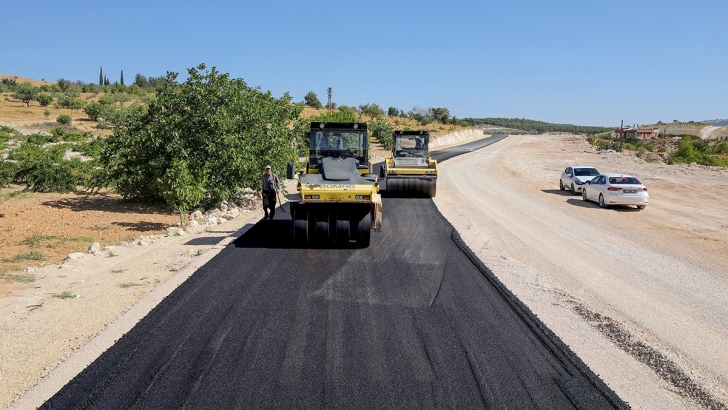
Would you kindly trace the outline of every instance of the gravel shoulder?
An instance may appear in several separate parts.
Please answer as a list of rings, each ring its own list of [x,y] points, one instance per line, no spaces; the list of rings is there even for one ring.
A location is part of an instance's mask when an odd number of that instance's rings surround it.
[[[728,403],[728,357],[725,353],[728,336],[728,229],[728,211],[723,193],[728,189],[728,170],[694,165],[672,166],[645,162],[631,155],[613,152],[596,152],[582,137],[544,135],[540,136],[513,136],[469,155],[455,158],[442,165],[436,205],[486,265],[620,396],[636,408],[691,409],[699,403],[706,407]],[[558,179],[563,168],[574,164],[595,166],[602,172],[623,172],[638,176],[649,189],[651,203],[645,210],[623,207],[604,209],[558,188]]]

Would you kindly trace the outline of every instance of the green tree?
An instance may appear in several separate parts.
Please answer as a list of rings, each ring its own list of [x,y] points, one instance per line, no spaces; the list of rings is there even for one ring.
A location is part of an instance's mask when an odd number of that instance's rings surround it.
[[[120,85],[123,86],[124,86],[124,79],[123,70],[121,70],[120,79]]]
[[[385,111],[375,103],[360,105],[359,108],[363,116],[364,115],[369,116],[371,120],[377,119],[383,116]]]
[[[77,94],[71,92],[62,95],[58,99],[57,103],[55,104],[56,108],[63,108],[72,110],[76,110],[84,108],[85,102],[83,99],[77,98]]]
[[[115,99],[113,95],[109,94],[105,94],[100,97],[99,98],[98,102],[103,105],[115,105],[116,100]]]
[[[60,114],[56,119],[57,122],[64,125],[71,125],[72,121],[72,117],[70,115],[66,114]]]
[[[312,91],[309,91],[304,97],[304,102],[307,106],[318,109],[322,108],[323,106],[319,99],[318,100],[317,94]]]
[[[46,94],[37,94],[36,99],[39,103],[40,105],[45,107],[46,106],[50,105],[50,103],[52,103],[54,99],[52,95]]]
[[[103,78],[103,71],[101,66],[100,68],[99,81],[98,85],[101,86],[105,85],[104,84]]]
[[[70,91],[75,88],[75,85],[71,81],[61,78],[57,81],[57,85],[61,91],[65,93],[66,92]]]
[[[372,136],[378,140],[385,150],[390,150],[393,148],[393,136],[392,138],[393,129],[391,125],[387,122],[383,120],[376,120],[376,121],[369,123],[368,129]]]
[[[119,102],[120,105],[123,106],[125,102],[129,102],[132,98],[129,94],[118,93],[113,95],[115,102]]]
[[[188,79],[182,83],[177,82],[177,73],[167,73],[167,80],[160,83],[155,100],[146,107],[134,104],[108,120],[116,125],[100,158],[105,172],[96,183],[97,187],[113,185],[125,198],[138,201],[163,203],[182,214],[204,201],[215,202],[229,199],[231,194],[244,187],[261,188],[261,170],[263,165],[270,164],[280,170],[295,157],[289,125],[300,115],[300,107],[286,103],[291,97],[274,98],[271,93],[248,87],[242,79],[230,79],[228,74],[221,74],[213,67],[210,71],[203,64],[188,70]]]
[[[135,78],[134,84],[135,84],[141,88],[146,88],[149,84],[149,82],[145,76],[140,73],[136,73]]]
[[[398,108],[394,107],[389,107],[387,112],[387,116],[392,117],[396,117],[398,116],[400,111]]]
[[[12,94],[12,98],[23,102],[29,107],[30,102],[36,99],[39,90],[28,82],[24,82],[18,86],[16,91]]]
[[[448,109],[446,108],[441,108],[437,107],[439,108],[430,108],[429,110],[431,113],[432,118],[440,123],[445,124],[447,123],[450,117],[450,113]]]
[[[83,110],[92,121],[98,121],[99,117],[103,117],[103,113],[106,106],[94,101],[86,105]]]

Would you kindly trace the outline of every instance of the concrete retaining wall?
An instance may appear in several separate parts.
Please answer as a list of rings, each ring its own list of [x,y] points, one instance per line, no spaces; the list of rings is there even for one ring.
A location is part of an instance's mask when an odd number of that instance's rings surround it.
[[[459,144],[486,137],[482,129],[470,129],[468,130],[462,130],[436,137],[431,137],[430,142],[430,147],[431,149],[448,145]]]

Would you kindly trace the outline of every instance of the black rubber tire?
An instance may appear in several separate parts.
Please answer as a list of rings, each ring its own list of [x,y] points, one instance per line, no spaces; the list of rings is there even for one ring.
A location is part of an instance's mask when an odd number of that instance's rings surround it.
[[[575,188],[573,182],[571,185],[571,192],[572,194],[576,194],[577,192]]]
[[[604,199],[602,194],[600,194],[599,197],[599,206],[602,208],[607,208],[608,205],[604,202]]]
[[[294,243],[301,245],[305,245],[309,242],[309,238],[308,223],[306,212],[296,209],[291,210],[293,221],[293,235]]]
[[[381,179],[385,179],[386,177],[386,173],[385,166],[383,165],[380,166],[380,171],[379,175]]]
[[[586,190],[584,187],[582,190],[582,197],[583,201],[589,202],[588,201]]]
[[[368,247],[370,243],[371,231],[371,214],[367,213],[359,222],[357,225],[357,231],[356,242],[358,247],[364,248]]]
[[[565,191],[565,188],[561,179],[560,178],[559,184],[559,188],[561,191]]]
[[[640,210],[642,210],[646,208],[646,205],[637,205],[637,208]]]
[[[329,221],[328,214],[316,213],[314,214],[313,233],[315,238],[317,242],[330,242],[329,227]]]
[[[349,218],[343,219],[338,219],[340,215],[337,215],[335,231],[335,237],[331,239],[342,244],[347,244],[351,236],[350,223]]]

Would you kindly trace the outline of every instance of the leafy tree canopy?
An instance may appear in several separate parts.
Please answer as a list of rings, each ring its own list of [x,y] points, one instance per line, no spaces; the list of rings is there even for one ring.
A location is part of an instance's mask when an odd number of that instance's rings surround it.
[[[273,97],[271,93],[248,87],[242,79],[231,79],[228,74],[221,74],[213,67],[209,72],[203,63],[195,68],[188,69],[189,78],[183,83],[177,83],[177,73],[168,73],[165,81],[159,82],[156,99],[146,107],[134,105],[110,120],[115,124],[114,133],[109,139],[100,159],[107,173],[100,183],[115,186],[125,198],[146,202],[164,203],[170,208],[184,213],[202,203],[226,200],[237,190],[244,187],[260,188],[263,165],[270,164],[277,169],[284,169],[286,163],[294,156],[290,126],[300,113],[300,106],[288,104],[290,96],[278,99]]]
[[[312,91],[309,91],[304,97],[304,104],[313,108],[319,109],[323,107],[322,104],[318,98],[316,93]]]
[[[25,103],[29,107],[30,102],[36,99],[38,92],[38,88],[32,85],[28,82],[24,82],[18,86],[16,92],[11,96],[14,98]]]

